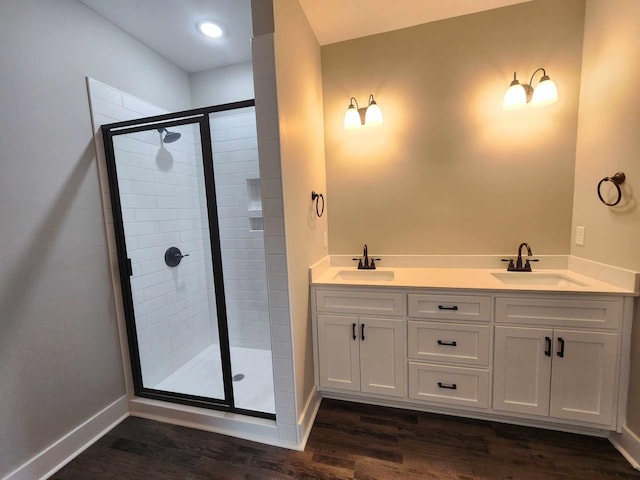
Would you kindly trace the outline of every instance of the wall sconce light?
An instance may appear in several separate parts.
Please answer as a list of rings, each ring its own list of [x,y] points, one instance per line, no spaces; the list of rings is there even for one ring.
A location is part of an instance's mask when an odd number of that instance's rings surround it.
[[[534,106],[541,106],[555,103],[558,99],[557,87],[547,74],[544,68],[538,68],[532,75],[529,84],[520,84],[516,77],[516,72],[514,72],[514,78],[504,95],[503,106],[503,110],[513,110],[523,107],[529,102]],[[534,88],[532,87],[533,79],[537,72],[542,72],[542,76],[538,85]]]
[[[372,126],[379,125],[383,123],[382,113],[379,107],[375,101],[373,95],[371,94],[368,101],[368,106],[365,108],[359,108],[357,100],[353,97],[350,98],[350,103],[344,117],[344,129],[352,129],[366,124]]]

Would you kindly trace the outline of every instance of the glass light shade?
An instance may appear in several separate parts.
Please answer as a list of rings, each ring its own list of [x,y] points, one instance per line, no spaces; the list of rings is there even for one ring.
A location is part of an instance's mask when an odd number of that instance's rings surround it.
[[[510,86],[505,93],[503,101],[503,110],[512,110],[520,108],[525,106],[527,102],[526,90],[522,85],[518,83],[514,80]]]
[[[344,129],[352,129],[361,126],[360,116],[358,111],[352,103],[345,112],[344,121]]]
[[[217,38],[221,37],[223,33],[222,28],[218,25],[210,21],[203,21],[198,24],[198,30],[204,35],[211,38]]]
[[[534,90],[533,95],[531,100],[531,104],[535,106],[541,106],[546,105],[557,102],[558,98],[558,93],[557,88],[555,84],[549,77],[545,75],[541,80]]]
[[[377,104],[373,100],[369,105],[366,110],[365,117],[365,125],[371,126],[380,125],[383,123],[383,119],[382,115],[381,110]]]

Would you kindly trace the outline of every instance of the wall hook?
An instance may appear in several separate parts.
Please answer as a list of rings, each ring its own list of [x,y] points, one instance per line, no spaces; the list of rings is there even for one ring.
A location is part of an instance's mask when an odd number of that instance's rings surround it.
[[[315,205],[316,213],[318,217],[322,217],[325,207],[325,202],[323,194],[312,191],[311,193],[311,197],[312,201],[315,201]],[[322,201],[322,205],[320,209],[319,205],[319,202],[320,198]]]
[[[614,206],[618,204],[621,200],[622,196],[622,192],[620,186],[626,179],[626,175],[622,172],[617,172],[614,176],[610,177],[605,177],[598,182],[597,190],[598,196],[601,202],[608,206]],[[614,184],[617,190],[617,199],[613,203],[609,203],[605,201],[601,193],[601,189],[602,183],[610,182]]]

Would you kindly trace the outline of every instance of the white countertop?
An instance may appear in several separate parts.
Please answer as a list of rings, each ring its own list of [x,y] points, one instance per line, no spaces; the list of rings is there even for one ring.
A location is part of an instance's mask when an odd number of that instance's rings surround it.
[[[444,268],[380,267],[373,271],[359,270],[355,267],[337,266],[330,266],[328,261],[323,265],[318,264],[310,269],[310,280],[312,285],[337,285],[418,288],[541,292],[584,293],[596,294],[639,295],[635,285],[616,285],[566,269],[534,269],[534,272],[508,272],[504,269],[478,268]],[[368,272],[376,272],[370,276]]]

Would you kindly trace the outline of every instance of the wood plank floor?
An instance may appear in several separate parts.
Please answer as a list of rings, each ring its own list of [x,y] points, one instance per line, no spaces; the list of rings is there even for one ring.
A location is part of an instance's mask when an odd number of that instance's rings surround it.
[[[57,480],[126,479],[163,480],[216,480],[347,479],[370,480],[392,479],[473,480],[583,480],[640,479],[640,471],[634,470],[606,439],[395,409],[324,399],[305,451],[297,452],[197,430],[129,417],[51,478]]]

